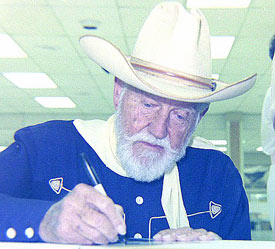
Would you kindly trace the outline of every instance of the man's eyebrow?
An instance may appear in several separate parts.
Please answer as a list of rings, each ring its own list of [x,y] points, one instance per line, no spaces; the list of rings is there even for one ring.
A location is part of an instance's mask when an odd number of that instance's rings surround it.
[[[176,106],[177,109],[181,110],[186,111],[186,110],[194,112],[196,111],[196,108],[193,106],[184,107],[182,106]]]

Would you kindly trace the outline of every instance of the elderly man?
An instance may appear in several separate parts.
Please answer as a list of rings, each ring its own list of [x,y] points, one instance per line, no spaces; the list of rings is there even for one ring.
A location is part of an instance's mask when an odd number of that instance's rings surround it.
[[[106,121],[96,120],[53,121],[21,129],[15,133],[15,142],[0,155],[0,203],[1,207],[0,218],[1,240],[12,241],[40,241],[64,243],[103,244],[117,241],[119,235],[138,238],[148,238],[163,241],[176,241],[226,239],[250,239],[250,225],[247,200],[240,175],[230,159],[221,152],[211,149],[194,148],[188,146],[192,133],[207,111],[210,102],[235,97],[249,90],[255,82],[254,76],[233,84],[210,80],[211,68],[209,33],[207,22],[200,11],[187,12],[181,4],[176,2],[167,2],[156,6],[147,19],[138,37],[133,54],[129,58],[107,40],[94,36],[85,36],[81,38],[80,43],[87,55],[106,70],[115,75],[114,92],[113,96],[116,113]],[[89,179],[82,165],[80,153],[84,153],[100,178],[108,197],[102,194],[90,185]]]
[[[262,145],[264,153],[270,156],[271,160],[271,164],[269,172],[269,175],[267,183],[267,199],[269,207],[270,219],[271,225],[274,231],[275,204],[275,62],[274,58],[275,42],[275,34],[271,40],[270,46],[269,53],[271,60],[273,60],[272,65],[272,77],[270,86],[267,91],[264,101],[262,112],[261,134],[262,140]],[[275,231],[274,233],[274,240],[275,238]]]

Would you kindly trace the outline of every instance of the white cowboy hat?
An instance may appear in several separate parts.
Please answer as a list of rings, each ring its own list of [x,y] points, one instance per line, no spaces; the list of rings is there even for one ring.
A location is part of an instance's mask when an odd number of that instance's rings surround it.
[[[254,84],[256,79],[256,74],[252,76],[234,83],[230,84],[211,79],[211,70],[210,36],[208,25],[206,20],[202,13],[198,10],[191,10],[189,14],[179,2],[165,2],[158,5],[154,8],[145,22],[140,32],[131,56],[127,56],[114,45],[102,38],[92,35],[87,35],[80,38],[80,44],[88,56],[102,67],[126,83],[144,91],[166,98],[189,102],[212,102],[231,98],[242,94],[249,90]]]

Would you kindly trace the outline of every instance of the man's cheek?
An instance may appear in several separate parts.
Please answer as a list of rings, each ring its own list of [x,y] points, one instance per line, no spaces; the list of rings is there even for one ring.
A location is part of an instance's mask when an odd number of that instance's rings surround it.
[[[125,124],[124,126],[126,129],[127,134],[130,135],[130,136],[135,134],[141,130],[142,125],[139,119],[135,115],[129,114],[125,119]]]
[[[148,121],[142,114],[138,113],[136,114],[130,114],[129,117],[131,127],[131,131],[132,129],[133,133],[135,133],[140,131],[147,126],[149,122]]]
[[[170,145],[173,150],[178,150],[181,146],[183,143],[184,135],[180,133],[174,133],[170,135]]]

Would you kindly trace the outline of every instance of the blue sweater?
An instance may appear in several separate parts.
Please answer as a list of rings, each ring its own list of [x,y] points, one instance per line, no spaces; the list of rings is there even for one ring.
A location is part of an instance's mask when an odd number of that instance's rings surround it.
[[[150,183],[139,182],[116,174],[106,167],[95,152],[80,135],[74,126],[72,121],[52,121],[24,128],[15,133],[15,142],[0,154],[0,241],[41,241],[38,232],[39,225],[44,215],[51,205],[65,197],[67,193],[66,189],[72,190],[79,183],[89,183],[89,179],[81,165],[79,154],[83,151],[92,162],[102,182],[107,193],[115,202],[123,207],[125,212],[128,237],[138,233],[145,237],[152,236],[159,231],[168,228],[168,224],[166,218],[151,218],[165,216],[161,204],[161,195],[163,178]],[[186,156],[179,161],[178,165],[182,195],[191,228],[203,228],[216,233],[224,239],[250,239],[250,224],[247,198],[242,183],[241,177],[229,157],[221,152],[213,150],[192,148],[188,146]],[[8,228],[14,228],[16,232],[16,237],[10,240],[6,235]],[[27,227],[33,228],[35,233],[33,237],[29,238],[24,234]]]

